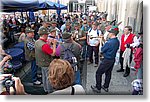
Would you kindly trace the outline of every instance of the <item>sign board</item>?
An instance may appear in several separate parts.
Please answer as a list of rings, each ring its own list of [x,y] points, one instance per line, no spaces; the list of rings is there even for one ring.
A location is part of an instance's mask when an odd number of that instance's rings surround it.
[[[85,0],[78,0],[78,3],[85,3],[87,1]]]
[[[88,9],[89,7],[89,11],[97,11],[97,7],[95,6],[89,6]]]

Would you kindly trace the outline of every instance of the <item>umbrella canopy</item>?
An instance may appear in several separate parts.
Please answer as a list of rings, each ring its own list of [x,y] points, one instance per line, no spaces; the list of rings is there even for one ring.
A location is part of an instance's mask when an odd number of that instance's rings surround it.
[[[44,10],[48,9],[52,9],[56,10],[67,9],[67,6],[63,5],[58,2],[59,3],[52,2],[49,0],[39,0],[39,8],[37,9],[46,9]]]
[[[51,9],[58,10],[67,9],[67,6],[57,3],[52,2],[49,0],[1,0],[2,7],[2,11],[7,12],[12,12],[21,11],[19,12],[29,11],[44,10]]]
[[[38,7],[39,10],[44,9],[54,9],[55,8],[54,5],[56,3],[49,1],[51,0],[39,0],[39,9]]]
[[[66,10],[67,8],[68,7],[62,4],[56,3],[55,4],[55,9],[58,10],[56,9],[60,10],[58,9],[63,10],[63,9]]]
[[[1,0],[2,10],[3,11],[10,11],[8,12],[13,11],[25,11],[34,9],[39,7],[39,1],[37,0]]]

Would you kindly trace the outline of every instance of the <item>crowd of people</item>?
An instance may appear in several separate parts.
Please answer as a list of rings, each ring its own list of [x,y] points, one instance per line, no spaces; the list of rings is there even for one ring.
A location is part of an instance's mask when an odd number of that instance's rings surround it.
[[[80,76],[84,67],[80,65],[82,61],[88,61],[88,65],[94,63],[94,67],[98,67],[98,68],[95,74],[96,84],[91,86],[92,90],[95,92],[100,93],[103,88],[107,93],[109,90],[109,85],[111,80],[111,76],[115,61],[116,53],[120,52],[120,69],[116,72],[124,72],[123,77],[127,77],[130,73],[130,65],[133,58],[133,52],[137,56],[142,56],[142,53],[138,54],[139,52],[139,48],[143,49],[143,32],[139,33],[139,37],[132,33],[132,26],[124,26],[124,35],[123,33],[120,40],[116,37],[119,33],[119,26],[122,22],[116,23],[116,20],[112,21],[107,21],[107,13],[105,12],[100,13],[94,12],[93,13],[77,15],[77,14],[70,15],[68,14],[63,14],[59,16],[55,15],[51,16],[49,22],[45,19],[37,18],[36,22],[31,22],[19,23],[18,19],[12,18],[8,19],[4,18],[3,23],[3,44],[4,49],[7,49],[9,44],[16,42],[14,38],[14,33],[20,32],[20,36],[17,42],[24,42],[25,56],[25,60],[31,62],[32,81],[34,85],[39,85],[43,84],[44,91],[48,94],[86,94],[81,84],[80,78],[78,75]],[[12,78],[15,80],[16,88],[16,94],[27,94],[25,91],[23,86],[19,78]],[[137,62],[138,66],[136,66],[138,78],[142,79],[142,72],[143,68],[142,61],[144,59],[137,59],[140,57],[135,57]],[[7,60],[12,58],[8,55],[3,55],[4,57],[0,64],[1,68]],[[37,70],[38,66],[41,70],[42,76],[42,82],[38,81]],[[9,74],[5,75],[0,75],[2,81],[6,77],[11,75]],[[105,81],[102,86],[102,75],[105,74]],[[72,54],[72,61],[68,60],[66,52],[70,57]],[[3,51],[1,47],[1,52]],[[5,53],[4,51],[1,55]]]

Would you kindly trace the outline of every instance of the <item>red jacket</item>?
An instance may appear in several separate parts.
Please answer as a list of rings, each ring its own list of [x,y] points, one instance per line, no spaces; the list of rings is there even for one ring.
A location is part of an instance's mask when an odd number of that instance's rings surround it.
[[[125,34],[122,35],[121,40],[121,46],[120,47],[121,51],[125,51],[126,47],[124,46],[127,44],[132,44],[133,43],[133,39],[135,35],[136,34],[133,34],[131,33],[126,40],[125,42],[124,40]]]
[[[141,48],[136,48],[136,53],[135,51],[134,58],[135,64],[134,68],[138,69],[139,68],[140,68],[141,63],[143,59],[143,49]]]

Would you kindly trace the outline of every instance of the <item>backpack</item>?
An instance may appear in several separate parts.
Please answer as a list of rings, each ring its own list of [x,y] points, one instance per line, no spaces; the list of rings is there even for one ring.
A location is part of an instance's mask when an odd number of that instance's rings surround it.
[[[71,49],[72,49],[73,44],[72,44],[68,47],[66,49],[64,45],[62,45],[62,46],[64,53],[63,59],[68,61],[71,65],[75,72],[76,71],[78,70],[77,62],[78,64],[77,59],[73,53]]]

